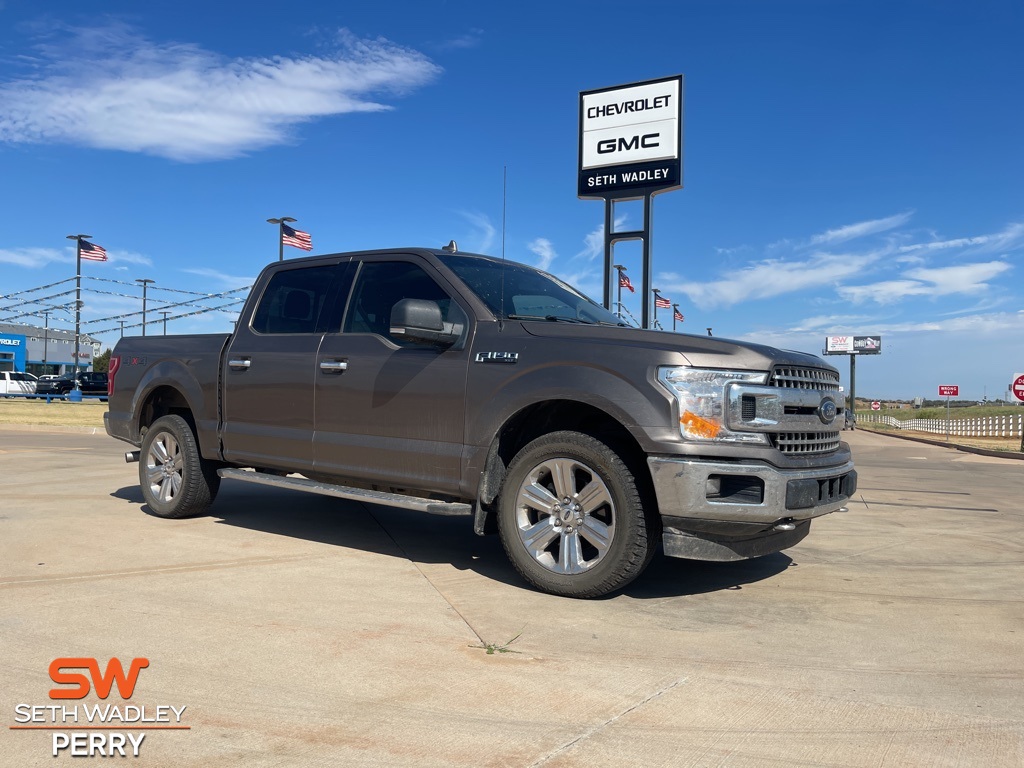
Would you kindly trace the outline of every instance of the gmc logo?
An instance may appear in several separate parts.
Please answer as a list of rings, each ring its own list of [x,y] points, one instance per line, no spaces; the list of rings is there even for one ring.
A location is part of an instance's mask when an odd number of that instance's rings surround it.
[[[660,133],[653,133],[640,136],[634,136],[630,138],[620,137],[617,139],[608,139],[600,140],[597,144],[597,153],[604,154],[632,150],[654,148],[660,146],[659,139]]]

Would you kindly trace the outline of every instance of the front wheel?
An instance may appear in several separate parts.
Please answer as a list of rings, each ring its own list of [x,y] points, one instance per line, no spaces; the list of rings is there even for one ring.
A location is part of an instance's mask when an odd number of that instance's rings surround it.
[[[179,415],[167,415],[156,420],[147,431],[141,445],[140,483],[144,499],[154,514],[164,518],[182,518],[203,514],[212,502],[219,487],[220,479],[213,464],[201,458],[195,436],[188,422]]]
[[[645,513],[636,480],[628,467],[612,449],[596,438],[578,432],[562,431],[545,435],[526,445],[513,459],[503,486],[498,511],[498,526],[505,551],[518,572],[535,587],[549,593],[570,597],[587,598],[598,597],[624,587],[643,572],[656,548],[656,527]]]

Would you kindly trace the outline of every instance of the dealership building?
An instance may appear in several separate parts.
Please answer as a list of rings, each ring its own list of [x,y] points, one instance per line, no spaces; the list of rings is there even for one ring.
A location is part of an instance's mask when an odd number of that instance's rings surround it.
[[[0,323],[0,371],[21,371],[37,375],[70,373],[75,366],[75,335],[73,331],[9,323]],[[78,369],[87,371],[92,370],[93,358],[101,353],[101,345],[99,341],[86,334],[79,334]]]

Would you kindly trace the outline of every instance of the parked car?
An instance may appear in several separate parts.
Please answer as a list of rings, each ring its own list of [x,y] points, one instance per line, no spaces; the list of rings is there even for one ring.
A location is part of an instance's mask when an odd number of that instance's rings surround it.
[[[854,413],[851,409],[847,408],[845,411],[845,417],[843,429],[855,430],[856,426],[856,417]]]
[[[13,395],[34,395],[36,392],[37,380],[33,374],[16,371],[0,371],[0,396],[5,397]]]
[[[36,387],[36,395],[51,396],[66,397],[74,387],[74,381],[71,375],[63,375],[54,378],[38,380]],[[107,395],[107,387],[108,375],[104,372],[83,372],[78,377],[79,387],[84,395]]]

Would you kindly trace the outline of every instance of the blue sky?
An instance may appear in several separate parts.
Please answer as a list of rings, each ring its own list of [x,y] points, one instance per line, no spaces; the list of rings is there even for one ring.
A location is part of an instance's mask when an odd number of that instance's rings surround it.
[[[84,265],[86,290],[85,330],[99,330],[94,320],[140,310],[138,287],[91,281],[151,278],[150,311],[183,298],[169,289],[217,293],[245,286],[277,255],[276,230],[265,218],[288,215],[313,236],[314,252],[458,242],[462,250],[501,254],[510,258],[542,266],[600,299],[602,202],[576,199],[579,91],[680,74],[685,80],[684,189],[661,195],[654,202],[654,284],[686,314],[684,329],[820,353],[828,334],[882,335],[884,353],[857,366],[857,394],[875,397],[936,397],[938,384],[959,384],[963,398],[999,397],[1024,363],[1024,126],[1024,5],[1018,2],[842,2],[836,0],[508,3],[239,3],[0,0],[0,295],[74,277],[74,251],[65,234],[88,233],[110,253],[109,263]],[[230,330],[230,314],[212,313],[169,322],[170,333]],[[615,255],[640,285],[640,246],[626,243]],[[641,226],[639,206],[621,206],[626,228]],[[848,358],[832,357],[846,381]]]

